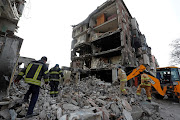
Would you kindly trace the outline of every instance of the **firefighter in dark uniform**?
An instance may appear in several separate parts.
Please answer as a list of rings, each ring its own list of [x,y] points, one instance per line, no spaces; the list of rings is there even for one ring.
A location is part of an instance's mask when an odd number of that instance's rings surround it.
[[[48,84],[48,68],[46,64],[45,64],[47,60],[47,56],[46,58],[45,56],[40,59],[42,60],[37,61],[33,61],[29,63],[27,67],[23,68],[16,78],[14,82],[16,83],[20,82],[18,81],[24,77],[22,76],[26,76],[24,78],[25,82],[29,84],[30,86],[27,92],[24,97],[24,102],[29,102],[29,98],[30,94],[32,94],[30,102],[26,116],[26,118],[32,117],[33,116],[38,115],[37,113],[33,113],[33,110],[38,99],[41,83],[42,76],[44,78],[45,84]]]
[[[49,70],[49,74],[50,86],[51,88],[50,93],[51,97],[56,97],[58,94],[58,86],[61,79],[60,78],[60,74],[63,80],[64,75],[63,74],[63,73],[59,67],[59,66],[57,63],[54,67]]]

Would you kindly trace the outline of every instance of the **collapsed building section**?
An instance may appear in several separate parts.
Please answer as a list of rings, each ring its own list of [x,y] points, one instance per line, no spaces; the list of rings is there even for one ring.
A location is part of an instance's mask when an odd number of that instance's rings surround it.
[[[91,75],[94,74],[103,80],[111,82],[117,80],[117,70],[116,65],[120,65],[125,67],[126,72],[130,71],[131,69],[140,65],[144,64],[149,71],[155,73],[156,67],[158,66],[156,58],[151,54],[151,47],[148,46],[145,35],[141,33],[138,23],[136,19],[132,17],[123,0],[108,0],[100,6],[89,15],[85,20],[78,24],[73,26],[72,39],[73,37],[71,48],[71,67],[75,70],[71,73],[78,74],[83,77],[83,73],[88,71]]]
[[[18,74],[23,68],[27,67],[30,62],[35,61],[35,59],[33,58],[24,57],[20,56],[18,60],[18,63],[16,67],[16,71],[15,75],[19,75]]]
[[[17,24],[18,24],[19,19],[22,14],[24,6],[25,1],[23,0],[0,0],[0,87],[5,89],[8,83],[5,79],[4,75],[10,77],[16,63],[19,56],[20,49],[23,41],[23,39],[13,34],[16,32],[18,28]]]

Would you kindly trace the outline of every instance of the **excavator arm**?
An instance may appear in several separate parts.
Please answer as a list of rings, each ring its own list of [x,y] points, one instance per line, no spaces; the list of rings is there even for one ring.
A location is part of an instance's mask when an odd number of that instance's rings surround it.
[[[127,80],[129,80],[135,77],[145,70],[146,70],[146,67],[144,65],[140,65],[140,66],[134,69],[133,70],[127,77]]]
[[[166,89],[163,89],[162,91],[161,87],[159,79],[158,79],[153,76],[149,74],[147,74],[151,79],[150,81],[152,86],[153,86],[160,95],[164,96],[165,94]],[[146,71],[146,73],[148,73],[148,71],[147,71],[145,66],[144,65],[140,65],[140,66],[134,69],[133,70],[127,77],[127,80],[129,80],[135,77],[140,74],[142,73],[140,72]]]

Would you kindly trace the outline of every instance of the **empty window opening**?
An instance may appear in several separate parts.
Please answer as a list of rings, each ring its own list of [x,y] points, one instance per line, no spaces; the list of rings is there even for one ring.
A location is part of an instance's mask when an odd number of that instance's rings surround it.
[[[24,68],[25,66],[25,64],[23,63],[18,67],[20,68]]]

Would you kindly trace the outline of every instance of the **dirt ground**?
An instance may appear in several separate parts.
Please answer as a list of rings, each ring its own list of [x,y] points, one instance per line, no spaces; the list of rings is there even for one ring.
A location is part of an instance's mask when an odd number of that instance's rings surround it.
[[[173,99],[168,98],[170,99],[155,99],[154,102],[158,103],[160,107],[159,111],[161,116],[166,120],[180,120],[180,103],[176,102],[178,101]]]

